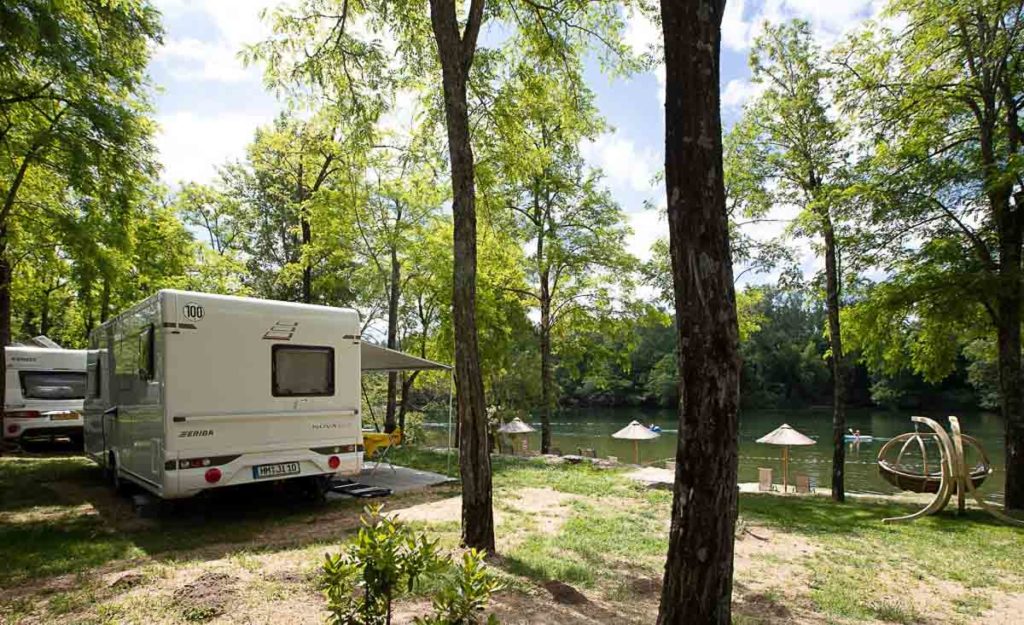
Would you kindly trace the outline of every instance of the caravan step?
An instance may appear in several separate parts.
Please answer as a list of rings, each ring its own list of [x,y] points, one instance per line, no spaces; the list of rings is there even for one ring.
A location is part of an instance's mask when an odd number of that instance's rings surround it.
[[[359,498],[371,498],[388,496],[392,494],[392,490],[389,488],[366,485],[352,482],[353,483],[342,484],[332,483],[331,491],[337,493]]]

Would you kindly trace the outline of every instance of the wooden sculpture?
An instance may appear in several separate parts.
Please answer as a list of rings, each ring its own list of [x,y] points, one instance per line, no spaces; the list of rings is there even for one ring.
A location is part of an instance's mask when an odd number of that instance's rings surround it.
[[[989,505],[976,490],[992,472],[991,462],[981,445],[975,438],[962,434],[957,417],[949,417],[950,433],[946,432],[939,423],[926,417],[914,416],[911,421],[927,426],[933,432],[922,434],[915,432],[902,434],[891,439],[880,449],[877,462],[881,476],[899,489],[922,493],[934,493],[935,497],[926,507],[910,515],[882,519],[887,523],[913,520],[928,515],[937,513],[944,509],[954,494],[957,498],[958,513],[964,513],[966,493],[970,493],[982,509],[1007,523],[1024,526],[1024,522],[1010,517]],[[915,467],[908,467],[902,463],[906,451],[915,442],[921,453],[922,465],[920,471]],[[929,461],[925,445],[926,439],[936,441],[939,451],[938,466],[929,472]],[[973,467],[967,468],[966,446],[973,448],[981,460]],[[887,460],[886,454],[898,445],[902,445],[894,461]]]

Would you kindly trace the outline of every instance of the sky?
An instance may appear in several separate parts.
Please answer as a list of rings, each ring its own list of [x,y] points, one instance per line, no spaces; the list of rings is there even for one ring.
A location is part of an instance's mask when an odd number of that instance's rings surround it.
[[[157,141],[163,181],[173,188],[185,181],[210,182],[216,177],[218,167],[243,155],[258,126],[271,122],[283,106],[263,85],[260,67],[244,67],[237,54],[245,45],[262,40],[270,33],[259,12],[277,5],[281,0],[154,0],[164,19],[165,35],[163,44],[156,52],[149,72],[158,90],[155,101],[159,133]],[[586,78],[612,131],[581,147],[586,159],[605,173],[605,182],[628,217],[633,230],[628,249],[643,260],[649,257],[651,243],[667,235],[663,186],[655,181],[663,161],[663,137],[664,68],[626,78],[609,79],[593,64],[588,66]],[[751,83],[748,58],[751,45],[765,23],[800,18],[809,21],[817,40],[826,47],[881,11],[883,0],[728,0],[723,20],[721,60],[722,116],[726,129],[737,119],[745,102],[757,93],[757,86]],[[645,50],[662,36],[658,27],[640,15],[629,15],[626,39],[636,50]],[[800,247],[804,272],[810,275],[820,266],[806,242]],[[785,222],[758,225],[751,233],[759,239],[778,235]],[[792,209],[781,207],[771,218],[791,218]],[[744,280],[759,281],[771,277],[746,275]]]

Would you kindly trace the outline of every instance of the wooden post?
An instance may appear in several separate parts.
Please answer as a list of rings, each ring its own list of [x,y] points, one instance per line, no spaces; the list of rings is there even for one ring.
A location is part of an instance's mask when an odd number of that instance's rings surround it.
[[[784,485],[783,492],[784,494],[788,492],[788,446],[783,446],[783,475]]]

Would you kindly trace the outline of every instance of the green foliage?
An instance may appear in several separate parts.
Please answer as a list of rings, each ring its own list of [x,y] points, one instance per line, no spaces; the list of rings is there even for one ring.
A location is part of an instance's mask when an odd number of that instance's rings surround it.
[[[418,578],[425,573],[438,570],[443,562],[436,549],[436,543],[389,517],[381,514],[381,505],[367,507],[361,517],[361,527],[349,548],[335,555],[327,554],[322,567],[321,587],[325,592],[331,614],[328,622],[338,625],[382,625],[391,621],[391,602],[398,593],[411,592]]]
[[[439,573],[452,565],[449,557],[438,552],[436,540],[431,542],[426,535],[382,513],[382,505],[367,507],[360,518],[361,526],[355,538],[341,553],[325,555],[320,583],[328,601],[329,623],[340,625],[390,625],[393,600],[402,593],[410,593],[425,576]],[[501,585],[485,566],[483,553],[472,550],[465,553],[448,585],[439,590],[433,602],[434,614],[415,622],[432,625],[474,625],[479,622],[478,614],[485,609],[491,594],[500,589]],[[496,623],[492,616],[486,623]]]
[[[476,625],[481,623],[480,615],[486,609],[490,596],[504,587],[487,568],[484,562],[485,554],[476,550],[470,550],[464,553],[460,564],[455,567],[455,581],[440,590],[432,602],[434,613],[428,617],[418,617],[413,621],[418,625]],[[484,622],[488,625],[496,625],[499,620],[491,613]]]
[[[1005,218],[1012,212],[1019,213],[1024,189],[1024,145],[1020,142],[1019,95],[1024,87],[1024,40],[1020,2],[998,0],[972,2],[894,0],[886,10],[887,23],[871,23],[840,45],[836,55],[845,70],[836,90],[836,102],[858,125],[862,139],[858,148],[868,156],[861,165],[855,194],[864,207],[864,223],[860,231],[861,263],[879,267],[886,276],[850,314],[851,336],[860,346],[866,362],[876,371],[914,370],[935,381],[949,374],[967,345],[993,338],[992,328],[1021,322],[999,312],[1001,304],[1019,294],[1020,264],[1021,220]],[[992,378],[981,380],[988,368],[975,366],[971,381],[987,396],[984,403],[991,405]],[[1004,351],[1021,349],[1006,342]]]

